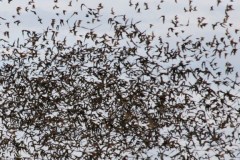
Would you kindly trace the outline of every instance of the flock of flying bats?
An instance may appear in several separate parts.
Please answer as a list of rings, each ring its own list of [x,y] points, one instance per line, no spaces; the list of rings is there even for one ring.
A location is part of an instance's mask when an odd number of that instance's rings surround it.
[[[196,20],[198,29],[205,29],[210,26],[211,32],[221,29],[225,30],[223,38],[216,35],[209,41],[203,36],[194,34],[186,35],[185,28],[191,27],[191,21],[182,23],[177,12],[173,19],[169,19],[168,15],[161,14],[158,19],[159,23],[169,25],[167,32],[159,36],[157,32],[146,31],[155,27],[154,21],[145,31],[140,28],[143,21],[136,21],[126,14],[118,14],[114,7],[109,9],[109,16],[102,13],[105,8],[104,2],[100,3],[94,8],[77,0],[68,1],[67,7],[62,8],[59,0],[53,0],[52,12],[56,15],[48,24],[39,13],[36,1],[32,0],[24,7],[19,5],[10,19],[1,14],[0,23],[7,28],[2,33],[0,41],[1,53],[0,83],[1,85],[0,102],[0,149],[1,157],[7,157],[9,153],[17,159],[28,157],[39,159],[135,159],[184,159],[237,158],[240,153],[239,149],[239,96],[236,92],[239,88],[239,76],[230,60],[223,64],[218,61],[237,56],[239,43],[238,37],[239,29],[234,24],[230,22],[231,12],[236,11],[233,0],[229,1],[224,7],[222,0],[217,0],[215,5],[208,8],[211,13],[220,6],[226,9],[222,11],[223,21],[210,23],[207,17],[199,16]],[[40,26],[48,25],[43,32],[25,29],[20,30],[22,37],[14,37],[14,33],[10,33],[11,28],[21,27],[24,20],[20,20],[20,16],[27,13],[35,17]],[[167,1],[162,0],[153,8],[151,2],[134,1],[130,0],[127,7],[134,10],[137,14],[143,14],[148,10],[156,10],[160,12]],[[187,5],[183,9],[183,13],[193,13],[198,12],[197,2],[189,0]],[[111,32],[100,33],[95,31],[103,26],[109,25]],[[180,40],[174,45],[167,41],[170,36]],[[68,28],[68,34],[59,39],[64,27]],[[77,6],[79,10],[74,12],[68,8]],[[13,0],[8,0],[9,6],[13,3],[18,3]],[[175,0],[176,5],[183,2]]]

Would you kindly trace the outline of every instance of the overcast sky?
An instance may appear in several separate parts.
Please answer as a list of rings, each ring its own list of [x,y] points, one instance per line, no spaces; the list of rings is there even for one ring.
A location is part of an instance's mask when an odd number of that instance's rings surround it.
[[[193,2],[193,6],[197,6],[197,12],[184,12],[184,8],[188,8],[188,0],[178,0],[178,3],[175,3],[175,0],[168,0],[163,3],[159,1],[148,1],[149,10],[144,10],[144,1],[139,1],[139,6],[141,9],[141,13],[136,13],[134,6],[137,2],[136,0],[132,0],[133,7],[129,7],[129,0],[120,1],[98,0],[93,1],[85,0],[78,0],[80,1],[73,0],[72,6],[68,6],[69,2],[70,1],[60,0],[56,4],[60,8],[53,10],[55,3],[51,0],[35,0],[36,11],[38,15],[33,14],[31,6],[28,5],[28,0],[14,0],[9,4],[6,0],[0,1],[0,17],[7,19],[5,20],[0,19],[1,26],[0,30],[1,36],[6,31],[10,32],[10,40],[16,40],[19,36],[21,39],[22,29],[34,30],[41,32],[48,26],[50,26],[52,19],[63,19],[67,20],[72,14],[74,12],[80,13],[70,19],[73,21],[77,19],[83,20],[83,27],[90,24],[84,24],[86,9],[81,11],[80,7],[82,3],[86,4],[89,7],[96,8],[100,2],[102,3],[104,8],[102,12],[101,23],[99,21],[100,27],[96,28],[96,32],[103,33],[110,31],[110,25],[106,24],[112,7],[116,15],[126,14],[129,19],[133,18],[136,22],[140,20],[142,21],[140,26],[143,30],[154,31],[156,35],[160,35],[162,37],[166,37],[167,29],[174,24],[171,23],[175,16],[178,16],[180,24],[187,24],[189,20],[189,27],[179,27],[179,30],[185,30],[184,34],[181,34],[177,37],[173,35],[165,40],[170,42],[179,41],[189,35],[193,37],[205,37],[211,39],[213,35],[224,36],[225,30],[217,26],[213,32],[211,24],[222,20],[224,16],[224,11],[227,4],[233,4],[234,11],[229,12],[230,14],[229,23],[233,23],[233,25],[229,31],[233,32],[235,28],[240,28],[239,10],[236,7],[240,5],[240,1],[231,2],[228,0],[224,0],[217,7],[217,1],[214,0],[210,1],[205,1],[197,0]],[[206,17],[205,22],[209,24],[204,28],[197,27],[197,17]],[[69,36],[69,28],[66,26],[61,28],[59,36]],[[161,18],[158,18],[165,14],[166,19],[164,25]],[[20,15],[17,15],[16,8],[21,6]],[[43,19],[43,26],[38,21],[38,16]],[[13,21],[20,20],[21,22],[18,27]],[[62,10],[67,10],[66,15],[62,15]],[[10,28],[7,28],[6,23],[10,23]],[[26,6],[29,10],[28,12],[24,11]],[[211,6],[213,6],[214,11],[210,11]],[[149,27],[150,24],[154,24],[152,28]],[[60,14],[60,16],[56,16],[56,12]],[[161,9],[157,10],[158,4]],[[5,36],[1,38],[8,40]],[[240,32],[235,37],[238,38]],[[15,18],[11,18],[14,14]],[[82,29],[83,33],[86,29]]]
[[[158,33],[162,36],[166,35],[166,29],[171,25],[171,20],[177,15],[179,18],[180,23],[187,23],[189,19],[190,25],[186,31],[186,36],[190,33],[197,37],[202,36],[204,37],[215,34],[219,34],[224,31],[219,28],[212,32],[212,27],[210,24],[221,20],[224,16],[224,11],[227,4],[234,4],[235,10],[231,12],[229,22],[233,22],[233,28],[239,28],[240,24],[240,21],[238,17],[239,13],[238,8],[236,7],[240,5],[240,1],[233,2],[229,2],[229,0],[224,0],[218,7],[215,0],[211,1],[205,1],[197,0],[192,3],[197,6],[197,12],[184,12],[183,7],[188,8],[188,0],[178,0],[179,2],[175,4],[174,0],[169,0],[163,3],[159,3],[159,1],[147,1],[150,9],[148,10],[144,10],[144,1],[139,1],[139,7],[141,7],[141,13],[136,13],[133,7],[129,8],[129,1],[111,1],[105,0],[97,1],[99,0],[92,1],[82,0],[78,2],[73,0],[71,8],[68,5],[68,1],[61,0],[57,3],[58,9],[53,10],[54,3],[53,0],[35,0],[37,15],[35,15],[30,11],[32,6],[28,6],[28,0],[14,0],[8,5],[7,0],[3,0],[0,4],[0,16],[8,20],[0,20],[1,26],[1,32],[6,30],[15,31],[10,33],[10,38],[14,39],[16,33],[21,32],[21,29],[37,30],[41,31],[51,24],[51,19],[57,18],[61,18],[66,19],[74,12],[79,12],[78,15],[73,17],[73,19],[79,19],[84,20],[85,18],[84,9],[82,12],[79,6],[83,3],[90,7],[96,8],[100,2],[102,3],[104,8],[102,12],[102,20],[108,20],[105,18],[109,16],[112,7],[116,15],[126,14],[128,18],[134,18],[136,21],[141,20],[142,22],[141,24],[144,29],[149,28],[148,25],[153,24],[152,30]],[[206,22],[210,25],[203,29],[196,27],[198,17],[206,17]],[[10,25],[10,29],[7,29],[6,25],[3,25],[7,22],[11,23],[19,19],[21,22],[18,27],[14,24]],[[107,32],[106,21],[102,21],[102,26],[98,28],[98,31]],[[166,15],[166,21],[164,25],[161,19],[159,19],[162,15]],[[44,20],[43,21],[44,25],[40,25],[38,21],[38,15]],[[16,8],[21,6],[20,15],[17,15]],[[62,11],[63,9],[67,11],[65,16],[63,16]],[[213,5],[214,11],[210,11],[211,6]],[[24,11],[26,6],[29,10],[28,12]],[[155,9],[160,5],[160,10]],[[132,1],[133,5],[138,1]],[[60,13],[60,16],[56,16],[56,13]],[[14,20],[12,17],[14,14],[16,17]]]

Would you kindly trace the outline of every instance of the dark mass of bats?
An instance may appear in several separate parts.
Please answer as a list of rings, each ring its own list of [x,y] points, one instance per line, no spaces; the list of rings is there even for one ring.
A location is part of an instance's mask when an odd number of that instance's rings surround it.
[[[207,17],[199,16],[195,21],[198,29],[204,29],[210,26],[209,33],[221,29],[226,32],[223,37],[216,34],[210,41],[197,33],[185,34],[186,30],[192,25],[191,21],[183,22],[177,14],[172,18],[162,12],[157,20],[162,26],[168,23],[169,27],[165,35],[159,36],[157,32],[148,32],[155,24],[150,24],[146,30],[140,29],[144,20],[138,21],[125,14],[118,14],[114,8],[110,8],[108,15],[101,13],[106,4],[100,3],[94,8],[75,0],[68,1],[67,7],[62,8],[57,0],[53,1],[52,12],[57,14],[48,22],[41,15],[35,0],[30,0],[26,6],[19,6],[10,18],[0,14],[0,24],[7,29],[0,33],[1,60],[0,79],[0,156],[6,158],[10,155],[18,159],[24,158],[24,154],[33,159],[153,159],[180,159],[184,160],[201,159],[233,159],[239,157],[240,152],[239,147],[239,121],[239,78],[238,71],[231,62],[239,53],[239,28],[234,28],[233,23],[229,22],[231,12],[237,9],[233,1],[228,1],[221,13],[223,17],[222,21],[216,22],[210,22]],[[49,23],[43,32],[25,29],[20,30],[22,37],[16,37],[9,29],[21,26],[25,21],[20,17],[24,14],[30,14],[39,26]],[[167,1],[161,0],[157,6],[147,2],[129,0],[128,7],[138,14],[143,14],[149,10],[161,11]],[[184,13],[193,13],[198,11],[197,2],[189,0],[187,5],[182,9]],[[215,5],[209,6],[208,10],[212,12],[220,6],[224,6],[221,1],[217,0]],[[102,26],[109,26],[111,32],[96,32]],[[63,38],[58,38],[65,26],[69,33]],[[179,40],[175,45],[165,39],[173,37]],[[75,11],[67,10],[73,6],[78,6],[79,10]],[[9,6],[16,1],[8,0]],[[181,1],[174,0],[180,6]]]

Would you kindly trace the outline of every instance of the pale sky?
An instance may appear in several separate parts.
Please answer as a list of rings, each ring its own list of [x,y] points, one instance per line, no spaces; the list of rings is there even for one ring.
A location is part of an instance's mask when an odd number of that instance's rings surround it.
[[[153,31],[155,35],[159,35],[171,44],[175,45],[176,42],[190,35],[194,38],[199,37],[205,37],[206,41],[209,37],[210,41],[215,34],[220,37],[225,34],[225,30],[217,26],[213,32],[211,24],[223,19],[225,9],[227,4],[233,4],[234,10],[230,12],[229,22],[234,24],[228,31],[233,33],[235,29],[240,28],[239,10],[236,7],[240,5],[240,1],[230,2],[230,0],[225,0],[217,6],[216,1],[205,1],[197,0],[192,3],[197,6],[197,12],[184,12],[183,7],[188,8],[188,0],[178,0],[178,3],[175,3],[175,0],[169,0],[162,3],[158,3],[161,1],[148,1],[149,10],[144,10],[144,1],[139,1],[139,7],[141,7],[141,13],[136,13],[134,7],[130,8],[128,0],[120,1],[112,1],[106,0],[96,1],[82,0],[77,2],[73,0],[72,7],[68,7],[68,1],[61,0],[57,3],[58,9],[53,10],[54,2],[49,0],[35,0],[36,11],[38,15],[33,14],[27,0],[14,0],[8,5],[7,0],[3,0],[0,4],[0,16],[8,20],[4,20],[0,19],[1,28],[0,29],[0,35],[9,30],[10,38],[2,36],[2,38],[11,42],[18,38],[22,39],[22,30],[25,29],[41,32],[48,26],[50,26],[52,18],[58,22],[58,19],[62,19],[66,20],[71,16],[73,12],[78,12],[79,14],[72,17],[68,22],[72,23],[76,20],[82,20],[82,26],[87,27],[91,24],[84,24],[86,12],[86,9],[81,12],[80,5],[83,3],[90,7],[97,7],[99,3],[102,3],[104,8],[101,13],[102,17],[99,19],[102,21],[97,24],[101,25],[94,30],[98,33],[109,33],[113,31],[107,21],[112,8],[116,15],[126,14],[130,22],[133,18],[134,22],[141,21],[139,27],[150,33]],[[185,27],[179,27],[179,31],[184,30],[185,32],[177,37],[172,34],[170,38],[165,38],[168,31],[169,26],[172,26],[171,20],[173,20],[175,16],[178,16],[180,24],[187,24],[189,20],[189,26]],[[66,36],[74,41],[78,38],[69,35],[69,29],[67,25],[60,28],[59,38],[61,39]],[[205,17],[204,23],[205,22],[209,24],[204,28],[197,27],[197,17]],[[21,6],[20,15],[17,15],[16,8]],[[38,21],[38,16],[43,20],[43,25],[40,25]],[[163,24],[161,18],[158,18],[165,14],[165,23]],[[20,20],[21,23],[17,26],[13,21]],[[238,58],[234,58],[230,60],[236,64]],[[65,16],[63,16],[62,11],[63,9],[67,11]],[[10,28],[7,28],[6,23],[10,23]],[[78,33],[87,31],[88,30],[82,29]],[[210,11],[211,6],[213,5],[214,11]],[[25,12],[25,7],[28,7],[29,11]],[[152,28],[148,28],[150,24],[154,24]],[[240,31],[238,33],[235,38],[238,39]],[[159,4],[161,10],[156,9]],[[95,24],[88,28],[98,26]],[[56,16],[56,13],[60,13],[60,16]],[[132,0],[134,5],[137,1]],[[16,18],[11,18],[14,14]]]

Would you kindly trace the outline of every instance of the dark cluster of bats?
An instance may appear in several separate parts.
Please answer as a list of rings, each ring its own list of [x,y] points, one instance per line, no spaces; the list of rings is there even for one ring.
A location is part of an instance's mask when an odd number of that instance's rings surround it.
[[[232,1],[228,1],[223,14],[223,20],[219,22],[208,22],[206,17],[199,17],[197,27],[201,29],[212,25],[211,31],[222,29],[226,31],[224,37],[214,36],[210,42],[196,33],[187,36],[181,28],[190,27],[191,23],[182,24],[177,14],[173,19],[169,19],[167,13],[158,19],[159,23],[170,25],[167,33],[160,36],[156,33],[140,29],[142,22],[132,19],[126,14],[117,14],[112,7],[107,15],[102,14],[104,2],[93,8],[77,0],[69,1],[68,7],[79,5],[79,11],[71,11],[58,5],[58,0],[54,0],[52,11],[56,13],[57,18],[52,19],[46,29],[41,33],[33,30],[21,30],[23,39],[9,32],[11,27],[17,27],[24,23],[20,18],[23,14],[30,14],[36,17],[36,23],[43,25],[45,18],[38,15],[37,4],[31,0],[26,7],[20,6],[16,8],[16,13],[9,19],[1,15],[0,23],[7,28],[2,33],[0,41],[1,51],[0,88],[0,157],[14,156],[17,160],[26,156],[37,159],[167,159],[205,159],[216,158],[221,159],[238,157],[240,153],[239,146],[239,113],[239,79],[238,72],[231,63],[231,58],[237,57],[239,45],[237,28],[233,28],[233,24],[228,21],[230,14],[235,8]],[[148,10],[161,10],[165,2],[162,0],[155,8],[147,2],[130,1],[128,8],[136,10],[136,14],[141,14]],[[189,1],[189,6],[184,7],[182,11],[191,13],[198,11],[197,2]],[[111,34],[107,31],[100,33],[96,31],[102,25],[111,27]],[[64,38],[58,38],[65,25],[69,30],[69,34]],[[175,45],[165,39],[170,36],[178,38],[183,37]],[[223,4],[218,0],[215,5],[209,7],[210,12]],[[15,1],[9,0],[9,6]],[[151,23],[149,29],[155,26]],[[10,43],[11,38],[16,40]],[[175,0],[178,4],[182,2]]]

